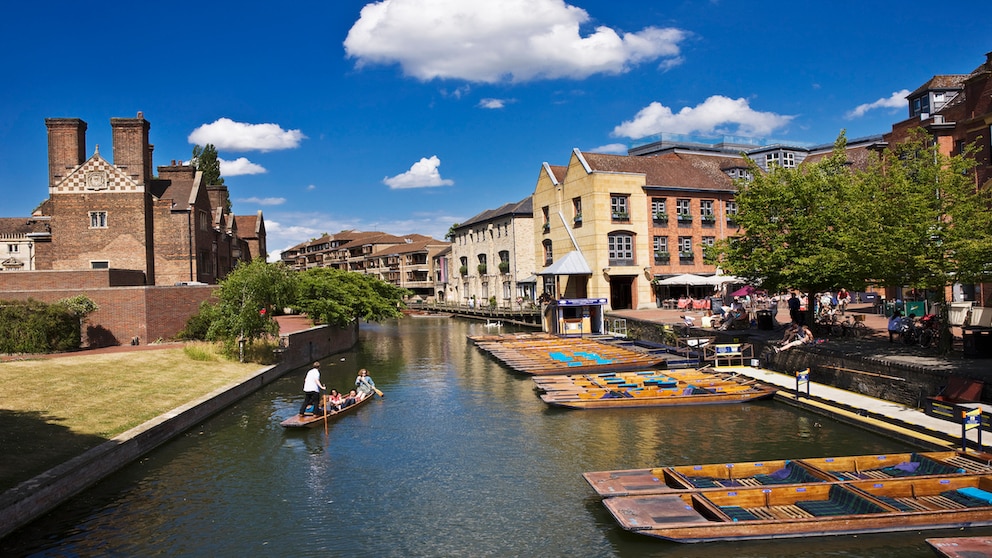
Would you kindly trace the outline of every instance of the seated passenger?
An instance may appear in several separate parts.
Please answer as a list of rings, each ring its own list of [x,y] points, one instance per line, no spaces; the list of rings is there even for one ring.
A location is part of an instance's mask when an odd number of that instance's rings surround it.
[[[800,345],[807,344],[812,344],[815,340],[812,332],[807,325],[803,325],[800,330],[796,339],[780,347],[775,348],[776,353],[781,352]]]
[[[342,407],[343,408],[349,407],[357,402],[357,394],[355,390],[351,390],[348,396],[344,400]]]
[[[332,389],[328,398],[328,403],[327,403],[329,411],[336,411],[341,409],[343,404],[343,399],[340,393],[333,389]]]

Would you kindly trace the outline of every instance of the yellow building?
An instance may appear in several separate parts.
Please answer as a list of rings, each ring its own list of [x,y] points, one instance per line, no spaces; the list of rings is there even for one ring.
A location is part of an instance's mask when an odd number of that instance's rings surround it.
[[[566,167],[543,164],[534,192],[535,251],[544,291],[555,299],[606,299],[607,309],[646,308],[658,305],[652,280],[684,273],[715,274],[716,268],[703,262],[703,248],[737,230],[733,222],[735,178],[742,177],[745,167],[743,157],[728,151],[708,152],[674,149],[647,156],[625,156],[583,152],[574,149]]]

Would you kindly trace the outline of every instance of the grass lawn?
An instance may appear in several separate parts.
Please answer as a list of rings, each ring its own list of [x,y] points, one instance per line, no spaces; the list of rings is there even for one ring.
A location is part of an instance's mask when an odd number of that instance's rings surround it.
[[[0,491],[8,489],[101,443],[148,420],[230,383],[250,375],[262,368],[260,364],[231,362],[219,356],[206,360],[194,359],[181,347],[157,350],[74,356],[22,361],[0,362],[0,447],[4,456],[0,460]],[[202,346],[190,354],[203,355]]]

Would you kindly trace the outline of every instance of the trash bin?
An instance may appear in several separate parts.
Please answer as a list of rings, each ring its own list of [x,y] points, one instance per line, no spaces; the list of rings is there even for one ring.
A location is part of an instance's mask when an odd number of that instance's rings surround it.
[[[756,312],[757,328],[761,330],[770,330],[774,329],[773,313],[769,310],[760,310]]]

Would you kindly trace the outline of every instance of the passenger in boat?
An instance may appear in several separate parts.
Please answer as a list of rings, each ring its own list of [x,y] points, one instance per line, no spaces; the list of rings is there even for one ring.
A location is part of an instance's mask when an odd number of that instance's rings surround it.
[[[355,390],[352,390],[346,398],[345,396],[343,403],[341,407],[343,409],[355,404],[358,400],[358,396]]]
[[[358,393],[363,396],[371,394],[375,389],[375,383],[369,375],[366,369],[361,369],[355,382]]]
[[[327,403],[328,411],[336,411],[342,408],[344,399],[336,390],[332,389],[329,396]]]
[[[807,325],[802,325],[795,340],[775,348],[776,353],[781,352],[800,345],[807,344],[814,344],[815,339],[811,330]]]
[[[326,389],[324,385],[320,382],[320,362],[314,362],[312,367],[307,373],[305,378],[303,392],[304,390],[305,397],[299,411],[299,416],[304,416],[308,406],[313,405],[315,412],[319,406],[320,391]]]

